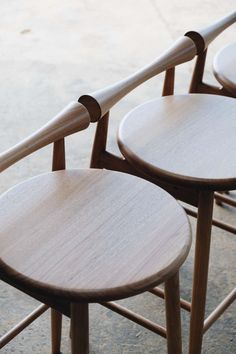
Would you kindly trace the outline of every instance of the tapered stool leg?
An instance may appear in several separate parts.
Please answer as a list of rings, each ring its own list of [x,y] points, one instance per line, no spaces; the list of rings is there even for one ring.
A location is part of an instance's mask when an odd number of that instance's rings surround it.
[[[165,296],[166,316],[167,342],[168,354],[181,354],[182,352],[181,324],[180,305],[179,277],[179,272],[174,275],[165,282]]]
[[[72,354],[89,354],[89,331],[88,308],[88,304],[86,303],[72,303],[71,306],[71,350]]]
[[[207,289],[207,284],[210,248],[213,205],[214,192],[202,191],[199,195],[198,213],[196,239],[194,269],[193,281],[192,296],[191,315],[190,326],[190,333],[189,354],[200,354],[202,345],[205,308]]]
[[[62,314],[59,312],[53,309],[51,309],[51,336],[52,354],[60,354],[61,337],[62,319]]]

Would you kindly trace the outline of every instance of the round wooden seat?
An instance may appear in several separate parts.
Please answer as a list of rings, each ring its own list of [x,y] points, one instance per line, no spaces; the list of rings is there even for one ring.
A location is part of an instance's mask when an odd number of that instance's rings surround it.
[[[120,126],[118,136],[119,145],[123,154],[131,164],[147,174],[182,186],[214,190],[227,190],[236,188],[236,162],[234,156],[236,148],[235,134],[236,130],[236,99],[221,96],[193,94],[189,95],[169,96],[147,102],[134,109],[125,117]]]
[[[4,278],[14,279],[15,283],[22,287],[50,296],[54,295],[70,301],[84,301],[89,302],[121,298],[133,295],[155,286],[177,270],[185,259],[190,248],[190,236],[188,220],[183,210],[171,196],[161,189],[139,178],[112,171],[89,169],[91,170],[69,170],[50,173],[38,176],[16,186],[1,196],[0,225],[0,248],[1,252],[0,271]]]
[[[225,89],[231,93],[235,98],[236,96],[236,65],[235,67],[236,59],[236,43],[231,43],[233,44],[228,45],[221,50],[219,52],[214,59],[213,68],[215,76]]]

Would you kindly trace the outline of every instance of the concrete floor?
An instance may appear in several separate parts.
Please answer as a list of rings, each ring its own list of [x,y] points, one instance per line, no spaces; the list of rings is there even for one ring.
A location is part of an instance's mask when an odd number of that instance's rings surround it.
[[[166,1],[162,0],[125,1],[65,0],[43,0],[35,2],[27,0],[13,1],[1,0],[0,42],[1,54],[0,77],[1,151],[9,147],[39,127],[71,100],[77,99],[82,93],[90,92],[122,78],[155,58],[177,38],[188,30],[203,26],[235,9],[235,0],[225,0],[221,2],[213,0],[202,1],[194,0],[187,2],[183,0]],[[96,305],[91,305],[91,352],[107,354],[150,353],[166,353],[165,340]],[[235,237],[214,229],[213,236],[207,313],[213,309],[217,302],[234,287],[236,279],[236,264],[235,259],[236,241]],[[45,314],[2,350],[1,353],[50,354],[50,334],[49,315]],[[226,354],[236,353],[236,306],[235,303],[207,333],[204,338],[203,353]],[[4,332],[36,306],[35,301],[0,282],[0,334]],[[2,192],[26,178],[50,170],[51,146],[20,162],[1,174],[0,191]],[[115,136],[118,125],[125,113],[140,102],[161,95],[162,74],[128,96],[113,110],[109,134],[109,145],[112,151],[117,152]],[[67,139],[68,168],[72,168],[88,166],[94,127]],[[149,294],[123,301],[150,318],[164,323],[164,312],[162,301]],[[211,74],[211,66],[213,55],[224,44],[235,41],[235,26],[232,26],[214,42],[209,51],[206,76],[208,80],[214,81]],[[193,249],[181,272],[182,296],[190,298]],[[180,93],[186,92],[193,63],[188,63],[178,68],[176,91]],[[231,208],[216,207],[215,212],[219,217],[232,223],[236,212]],[[69,353],[70,342],[68,336],[69,320],[64,320],[62,349],[64,354]],[[188,315],[183,312],[183,330],[184,352],[187,353],[188,323]]]

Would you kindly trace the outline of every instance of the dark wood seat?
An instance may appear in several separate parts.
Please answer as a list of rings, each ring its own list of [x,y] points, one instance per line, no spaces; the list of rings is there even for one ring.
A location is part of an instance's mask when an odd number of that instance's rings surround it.
[[[214,58],[213,67],[214,74],[216,78],[226,91],[227,90],[234,97],[236,97],[236,64],[235,66],[236,60],[236,43],[232,43],[232,44],[226,46],[220,50]]]
[[[235,114],[236,110],[236,102],[233,98],[211,95],[193,95],[179,95],[165,97],[147,102],[139,106],[126,115],[120,126],[118,136],[119,147],[128,161],[134,166],[147,174],[175,184],[198,189],[219,190],[236,189],[236,162],[233,156],[236,148],[235,134],[236,128]]]
[[[0,229],[1,236],[0,241],[1,254],[0,269],[5,278],[11,282],[14,274],[14,283],[49,297],[59,297],[67,301],[99,302],[129,297],[151,288],[163,281],[171,274],[176,272],[186,257],[190,246],[189,229],[187,218],[183,210],[169,194],[153,185],[135,177],[116,172],[90,169],[91,170],[67,170],[42,175],[22,183],[5,193],[1,198]]]

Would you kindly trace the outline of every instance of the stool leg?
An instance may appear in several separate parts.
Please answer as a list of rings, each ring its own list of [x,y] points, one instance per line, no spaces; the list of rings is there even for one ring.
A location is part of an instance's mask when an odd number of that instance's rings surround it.
[[[52,344],[51,342],[52,348],[52,354],[60,354],[61,337],[62,319],[62,314],[59,312],[53,309],[51,309],[51,338]]]
[[[167,341],[168,354],[181,354],[182,352],[181,326],[180,303],[179,280],[179,275],[178,271],[175,275],[168,279],[165,283],[165,295],[166,317]]]
[[[89,354],[89,331],[88,308],[88,304],[86,303],[72,303],[71,306],[71,353],[74,354]]]
[[[205,308],[207,289],[207,284],[209,261],[210,249],[213,203],[214,196],[213,192],[201,191],[199,195],[198,213],[196,238],[194,268],[192,294],[191,315],[190,324],[190,333],[189,354],[200,354],[202,345]]]

